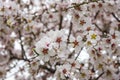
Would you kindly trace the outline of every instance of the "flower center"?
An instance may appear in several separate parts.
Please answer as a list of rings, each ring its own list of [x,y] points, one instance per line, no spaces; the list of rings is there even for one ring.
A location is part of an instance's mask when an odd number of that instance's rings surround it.
[[[64,68],[62,72],[65,74],[67,73],[67,70],[65,69]]]
[[[57,43],[60,43],[62,41],[61,38],[62,37],[58,37],[56,40]]]
[[[48,54],[48,49],[47,48],[43,48],[42,52],[43,52],[44,55]]]
[[[95,8],[96,7],[95,4],[92,4],[92,8]]]
[[[100,9],[102,6],[102,4],[100,3],[98,5]]]
[[[92,44],[89,40],[87,43],[88,46],[92,45]]]
[[[75,67],[76,64],[74,62],[70,65],[73,67]]]
[[[86,23],[84,20],[80,20],[80,24],[83,25]]]
[[[74,47],[78,45],[80,43],[76,40],[74,42],[73,41]]]
[[[97,35],[96,34],[92,34],[91,37],[91,39],[96,39]]]

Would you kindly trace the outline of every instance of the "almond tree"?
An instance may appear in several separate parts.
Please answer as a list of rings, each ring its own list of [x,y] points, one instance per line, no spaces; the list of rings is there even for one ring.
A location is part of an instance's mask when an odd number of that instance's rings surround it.
[[[120,78],[120,33],[120,0],[0,0],[0,79],[4,80],[9,78],[9,77],[13,76],[15,80],[54,80],[52,79],[59,80],[119,80]],[[79,57],[82,53],[82,49],[86,49],[86,53],[90,56],[88,59],[81,61]]]

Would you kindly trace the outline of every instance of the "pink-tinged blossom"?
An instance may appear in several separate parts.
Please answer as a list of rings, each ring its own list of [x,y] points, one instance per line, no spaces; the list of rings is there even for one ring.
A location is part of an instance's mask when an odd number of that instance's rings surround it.
[[[67,79],[65,78],[69,77],[70,73],[70,68],[71,70],[70,64],[63,64],[65,65],[57,66],[57,70],[56,71],[55,76],[59,76],[60,74],[60,79]]]
[[[115,80],[120,80],[120,66],[119,68],[120,60],[120,17],[119,19],[120,13],[120,0],[0,0],[0,79],[4,79],[9,78],[8,74],[12,74],[15,79],[16,80],[54,80],[54,78],[57,80]],[[79,56],[84,57],[80,54],[84,51],[90,56],[87,60],[79,61]],[[17,41],[17,46],[16,44]]]
[[[88,45],[88,46],[92,44],[93,45],[97,44],[97,43],[100,39],[100,37],[99,32],[95,31],[89,31],[87,36],[85,37],[87,37],[87,41],[86,45]],[[89,42],[90,42],[90,43],[89,44]]]

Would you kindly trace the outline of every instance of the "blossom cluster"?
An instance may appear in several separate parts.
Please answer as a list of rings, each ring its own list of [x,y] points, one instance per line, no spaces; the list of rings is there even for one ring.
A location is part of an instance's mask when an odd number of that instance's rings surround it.
[[[15,80],[45,80],[49,79],[64,80],[119,80],[120,78],[120,33],[120,0],[0,0],[0,79],[6,79],[10,76],[8,75],[13,73]],[[83,48],[86,49],[86,53],[90,56],[87,60],[79,61],[79,57],[82,53]]]

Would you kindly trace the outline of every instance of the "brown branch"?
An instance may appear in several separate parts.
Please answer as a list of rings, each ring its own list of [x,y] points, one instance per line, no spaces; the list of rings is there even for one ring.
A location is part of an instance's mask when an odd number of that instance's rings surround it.
[[[97,2],[101,0],[95,0],[97,1],[92,0],[94,1],[80,3],[78,4],[79,3],[75,3],[71,4],[74,5],[66,8],[67,9],[60,10],[62,11],[66,11],[70,9],[78,7],[82,5],[91,3],[92,2]],[[53,11],[56,12],[58,12],[58,10]]]
[[[68,33],[67,43],[69,43],[69,40],[71,33],[73,25],[71,21],[70,23],[69,34]]]
[[[100,12],[99,10],[98,10],[95,15],[94,18],[95,20],[97,17]]]
[[[102,30],[96,23],[93,23],[98,30],[102,32],[101,38],[102,37],[107,37],[108,32],[106,30]]]
[[[22,36],[20,30],[18,30],[20,42],[21,47],[22,51],[21,49],[22,57],[22,58],[26,58],[27,60],[27,57],[25,53],[24,47],[22,43]]]
[[[46,70],[52,73],[56,73],[54,72],[57,70],[49,68],[48,67],[44,65],[41,65],[38,67]]]
[[[82,47],[75,59],[76,61],[77,59],[78,58],[80,54],[83,49],[83,47]]]
[[[59,29],[60,31],[62,29],[62,25],[63,17],[60,13],[60,18]]]
[[[95,23],[93,23],[98,30],[102,32],[104,31]]]
[[[17,56],[14,54],[13,54],[11,49],[6,49],[9,53],[10,57],[9,61],[16,60],[21,60],[29,62],[31,61],[29,59],[25,59]]]
[[[94,80],[98,80],[105,72],[103,72]]]
[[[13,56],[9,58],[11,59],[9,60],[16,60],[14,59],[19,60],[21,60],[29,62],[31,61],[28,59],[21,58],[14,56]]]
[[[112,14],[112,15],[119,23],[120,21],[117,16],[113,13]]]
[[[39,52],[38,54],[37,52],[34,48],[33,51],[37,56],[39,56]]]

